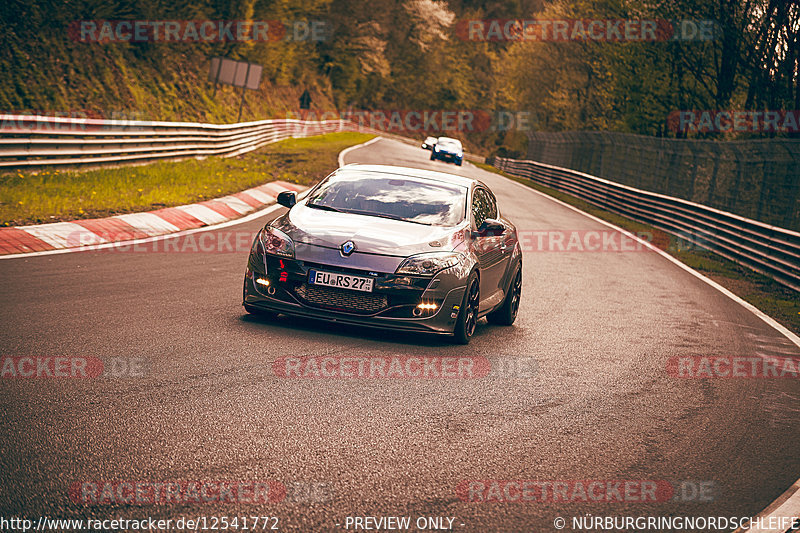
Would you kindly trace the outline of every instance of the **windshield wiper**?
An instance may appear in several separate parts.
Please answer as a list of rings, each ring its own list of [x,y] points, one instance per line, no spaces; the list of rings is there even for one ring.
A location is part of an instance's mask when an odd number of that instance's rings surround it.
[[[372,212],[348,209],[340,209],[325,205],[310,202],[305,205],[312,208],[328,211],[351,214],[355,214],[367,216],[371,216],[412,223],[429,226],[430,224],[408,219],[395,215],[376,213]]]
[[[306,206],[307,207],[323,210],[335,212],[342,212],[341,210],[333,207],[315,203],[307,203]]]
[[[426,223],[425,223],[408,219],[398,216],[394,215],[377,213],[364,211],[354,210],[346,210],[341,212],[363,215],[366,216],[371,216],[388,219],[419,224],[424,225],[431,225]]]

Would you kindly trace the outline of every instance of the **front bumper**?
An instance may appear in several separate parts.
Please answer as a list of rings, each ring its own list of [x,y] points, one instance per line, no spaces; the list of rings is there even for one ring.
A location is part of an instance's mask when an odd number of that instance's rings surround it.
[[[434,152],[434,158],[444,161],[459,162],[464,158],[453,153],[440,151],[438,152]]]
[[[452,334],[465,289],[465,283],[454,273],[445,271],[433,277],[398,276],[393,273],[370,272],[325,264],[251,253],[244,282],[243,304],[257,309],[330,321],[389,329],[446,334]],[[365,293],[348,289],[334,289],[308,284],[309,269],[353,274],[373,278],[373,292]],[[421,303],[436,304],[436,309],[421,311],[416,306]],[[256,278],[269,281],[269,286],[255,283]]]

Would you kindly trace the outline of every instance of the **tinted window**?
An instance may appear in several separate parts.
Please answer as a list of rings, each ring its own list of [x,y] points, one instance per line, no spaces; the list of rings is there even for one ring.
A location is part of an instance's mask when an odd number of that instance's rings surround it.
[[[474,190],[472,206],[473,216],[475,220],[476,227],[478,227],[488,218],[496,219],[498,215],[495,201],[491,194],[482,188],[478,188]]]
[[[350,171],[336,173],[323,182],[309,197],[307,206],[358,214],[397,219],[422,224],[452,226],[462,221],[465,215],[467,188],[446,183],[403,176]]]

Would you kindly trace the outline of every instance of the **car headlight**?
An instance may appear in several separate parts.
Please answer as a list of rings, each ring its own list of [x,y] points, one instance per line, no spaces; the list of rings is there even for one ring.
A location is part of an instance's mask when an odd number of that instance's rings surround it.
[[[439,150],[440,152],[440,149],[438,145],[434,145],[434,150],[438,152]]]
[[[268,226],[263,229],[261,236],[261,240],[266,253],[290,258],[294,258],[294,244],[291,238],[281,231],[272,227]]]
[[[426,276],[431,276],[445,269],[458,265],[462,260],[462,254],[455,252],[432,252],[411,256],[405,259],[396,270],[395,274]]]

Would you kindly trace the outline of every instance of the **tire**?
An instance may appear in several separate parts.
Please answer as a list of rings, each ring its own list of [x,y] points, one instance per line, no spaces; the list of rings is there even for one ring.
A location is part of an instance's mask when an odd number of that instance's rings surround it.
[[[431,161],[434,161],[436,158],[434,152],[432,152],[430,158]]]
[[[458,166],[462,166],[462,160],[457,160],[455,164]]]
[[[469,277],[467,282],[465,291],[454,330],[454,342],[465,345],[468,344],[474,333],[477,324],[480,299],[479,277],[477,273],[473,272]]]
[[[509,326],[513,324],[516,318],[521,300],[522,280],[522,267],[521,263],[516,269],[509,286],[509,290],[501,306],[487,315],[487,320],[492,324],[505,326]]]

